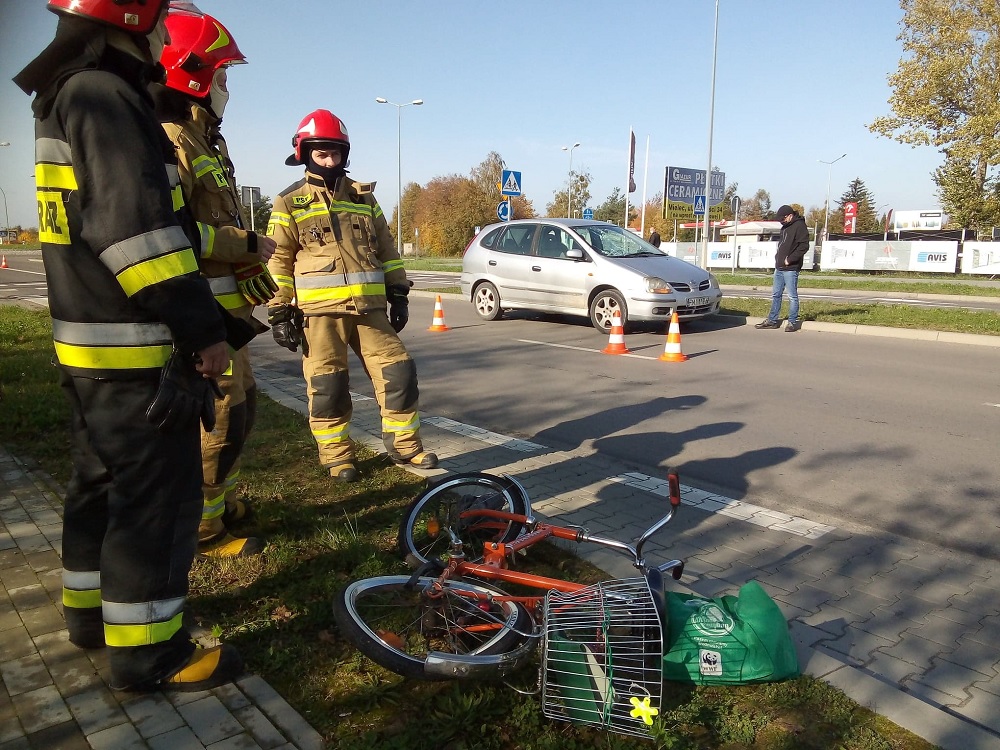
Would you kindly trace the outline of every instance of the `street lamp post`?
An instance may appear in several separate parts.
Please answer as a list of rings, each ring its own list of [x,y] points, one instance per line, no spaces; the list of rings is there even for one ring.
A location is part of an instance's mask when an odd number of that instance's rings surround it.
[[[831,161],[817,160],[821,163],[828,164],[828,182],[826,196],[824,222],[824,231],[823,236],[824,252],[828,233],[828,226],[830,191],[832,172],[832,167],[836,162],[848,155],[845,153]]]
[[[573,159],[573,150],[582,144],[578,142],[569,147],[564,146],[560,148],[564,151],[568,151],[570,156],[569,165],[569,186],[567,202],[567,218],[572,218],[572,199],[573,177],[572,167]]]
[[[422,99],[415,99],[410,102],[402,104],[398,104],[390,101],[383,97],[379,97],[374,100],[381,104],[389,104],[397,108],[397,247],[399,256],[403,257],[402,228],[402,193],[401,170],[401,111],[403,107],[413,105],[418,106],[424,103]]]
[[[713,135],[714,129],[714,110],[718,37],[719,7],[719,0],[715,1],[715,18],[713,40],[713,57],[711,78],[709,124],[708,133],[708,161],[705,176],[705,212],[703,217],[704,227],[703,247],[700,266],[706,269],[708,268],[708,248],[711,219],[710,215],[711,195],[711,181],[713,169],[712,158]]]
[[[0,186],[0,193],[3,197],[5,215],[4,236],[3,238],[6,242],[9,229],[9,220],[8,207],[5,192]],[[9,142],[4,141],[0,143],[0,147],[5,147],[10,146]]]

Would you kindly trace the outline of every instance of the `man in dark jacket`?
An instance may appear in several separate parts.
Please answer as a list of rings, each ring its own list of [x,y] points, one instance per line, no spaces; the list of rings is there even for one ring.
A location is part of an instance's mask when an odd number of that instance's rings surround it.
[[[798,318],[799,304],[797,289],[798,277],[803,265],[803,259],[809,248],[809,235],[804,218],[788,205],[783,205],[776,211],[776,219],[783,224],[776,253],[771,307],[767,318],[754,326],[758,329],[776,329],[780,327],[779,318],[781,309],[783,292],[787,289],[789,300],[789,310],[785,332],[796,332],[802,327]]]

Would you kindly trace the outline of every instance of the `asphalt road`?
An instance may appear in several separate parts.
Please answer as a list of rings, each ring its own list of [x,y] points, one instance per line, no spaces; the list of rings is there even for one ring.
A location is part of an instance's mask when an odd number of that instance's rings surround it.
[[[777,510],[841,526],[882,530],[974,553],[1000,557],[998,526],[1000,406],[995,348],[811,332],[761,331],[721,319],[685,325],[681,340],[687,363],[660,362],[666,336],[654,332],[631,334],[625,340],[634,357],[601,354],[608,340],[582,320],[523,313],[489,324],[475,316],[470,304],[456,298],[444,299],[447,333],[427,332],[433,313],[433,297],[411,299],[411,323],[402,334],[420,372],[422,411],[560,448],[585,444],[630,466],[679,468],[686,481]],[[362,390],[363,377],[358,370],[352,387]]]

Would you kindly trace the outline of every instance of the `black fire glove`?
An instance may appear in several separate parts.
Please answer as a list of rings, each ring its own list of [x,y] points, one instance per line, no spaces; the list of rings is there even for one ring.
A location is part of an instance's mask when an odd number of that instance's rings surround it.
[[[159,387],[153,401],[146,411],[147,419],[161,431],[170,432],[187,428],[194,425],[199,419],[207,432],[212,432],[216,423],[215,398],[223,398],[215,379],[204,378],[195,368],[194,358],[175,349],[162,369]]]
[[[398,333],[403,330],[408,321],[408,299],[409,287],[400,285],[388,285],[386,289],[386,294],[389,305],[389,317],[392,328]]]
[[[304,317],[300,308],[288,304],[282,304],[268,308],[268,323],[271,327],[272,335],[276,343],[292,352],[296,352],[299,345],[303,345],[303,349],[305,354],[305,340],[303,332]]]

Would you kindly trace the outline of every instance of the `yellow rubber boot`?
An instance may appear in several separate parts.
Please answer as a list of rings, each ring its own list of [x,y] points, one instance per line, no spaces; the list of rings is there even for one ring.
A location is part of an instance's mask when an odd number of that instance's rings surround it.
[[[236,537],[228,533],[221,518],[211,519],[202,519],[199,525],[197,554],[199,558],[244,557],[258,554],[263,550],[264,544],[256,537]]]
[[[207,690],[232,681],[243,673],[243,661],[236,648],[228,644],[223,644],[212,648],[197,647],[186,665],[173,675],[162,682],[159,686],[165,690],[188,692]]]

